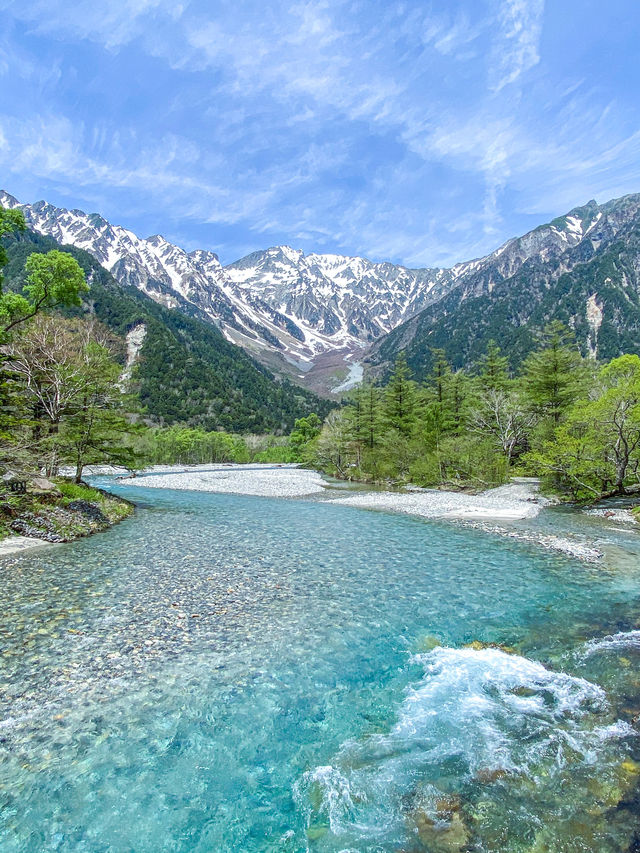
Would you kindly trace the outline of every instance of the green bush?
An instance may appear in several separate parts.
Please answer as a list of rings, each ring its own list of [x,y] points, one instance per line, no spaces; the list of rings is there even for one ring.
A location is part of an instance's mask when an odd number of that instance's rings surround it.
[[[254,454],[252,461],[259,463],[280,463],[278,464],[291,463],[297,461],[297,455],[289,445],[274,445]]]
[[[58,478],[55,482],[64,499],[64,504],[77,500],[84,500],[94,503],[103,497],[101,493],[95,489],[83,484],[77,484],[68,479]]]

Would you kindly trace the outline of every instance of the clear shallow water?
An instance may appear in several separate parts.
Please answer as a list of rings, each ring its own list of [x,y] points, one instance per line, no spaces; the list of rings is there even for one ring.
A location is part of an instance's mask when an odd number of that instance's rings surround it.
[[[0,746],[0,850],[9,853],[135,853],[237,851],[536,851],[627,851],[638,823],[636,714],[640,713],[639,568],[629,557],[620,571],[584,564],[529,546],[460,527],[314,502],[128,488],[124,494],[143,503],[135,518],[93,538],[3,560]],[[556,515],[543,523],[565,530],[573,521]],[[634,547],[633,534],[619,534],[625,555]],[[507,645],[501,648],[463,648],[472,641]]]

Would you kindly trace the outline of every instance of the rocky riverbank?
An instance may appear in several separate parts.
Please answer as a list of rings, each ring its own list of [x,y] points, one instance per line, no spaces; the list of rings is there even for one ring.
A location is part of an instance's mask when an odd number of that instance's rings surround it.
[[[67,542],[105,530],[133,513],[135,507],[129,501],[83,484],[76,484],[62,478],[49,480],[39,477],[25,478],[26,490],[24,494],[14,493],[7,489],[0,493],[0,556],[21,551],[38,545]]]
[[[537,480],[520,480],[507,485],[485,491],[476,495],[440,490],[415,488],[408,492],[370,492],[340,497],[337,501],[343,504],[363,508],[393,511],[422,517],[464,520],[521,520],[537,516],[542,508],[549,504],[548,500],[539,494]]]
[[[410,487],[397,491],[336,489],[335,484],[317,472],[290,465],[256,464],[215,464],[196,466],[155,466],[141,474],[118,477],[119,485],[247,495],[276,498],[302,498],[325,501],[363,509],[406,514],[428,519],[449,521],[513,540],[535,545],[587,562],[598,562],[605,556],[599,543],[603,531],[597,526],[589,530],[559,532],[545,529],[544,525],[531,525],[543,510],[555,502],[540,494],[538,480],[534,478],[515,478],[508,484],[476,494]],[[596,508],[584,512],[595,519],[601,517],[636,526],[633,515],[626,510]]]
[[[296,465],[250,464],[229,464],[196,465],[188,468],[173,466],[155,466],[141,475],[120,478],[119,482],[126,484],[154,488],[185,490],[284,498],[302,497],[322,493],[327,488],[327,481],[316,471],[301,468]]]

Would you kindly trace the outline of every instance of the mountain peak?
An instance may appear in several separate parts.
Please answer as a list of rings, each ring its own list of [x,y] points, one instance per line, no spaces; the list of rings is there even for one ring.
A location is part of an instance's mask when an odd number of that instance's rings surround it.
[[[160,303],[205,319],[219,327],[229,341],[244,347],[270,367],[300,378],[301,371],[307,379],[323,362],[338,370],[341,358],[347,358],[349,366],[372,343],[421,313],[447,310],[449,295],[460,301],[505,290],[503,284],[534,265],[552,267],[554,276],[607,245],[640,209],[640,195],[627,197],[599,206],[593,200],[522,236],[509,240],[491,254],[447,269],[410,269],[387,262],[375,263],[358,256],[304,252],[285,244],[258,251],[222,268],[216,253],[200,249],[188,253],[157,233],[144,240],[121,226],[113,225],[99,215],[54,207],[41,200],[33,205],[21,205],[6,192],[0,198],[11,207],[20,206],[33,230],[87,250],[123,284],[135,286]]]
[[[20,202],[13,196],[4,190],[0,190],[0,205],[7,208],[11,209],[20,206]]]

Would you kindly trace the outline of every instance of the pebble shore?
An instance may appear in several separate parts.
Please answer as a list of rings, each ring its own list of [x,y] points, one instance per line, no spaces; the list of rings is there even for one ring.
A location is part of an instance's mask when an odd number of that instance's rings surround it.
[[[133,478],[129,477],[121,478],[119,482],[149,488],[161,488],[280,498],[289,498],[300,497],[322,493],[326,487],[326,482],[318,472],[286,465],[276,466],[266,464],[236,465],[221,465],[195,466],[186,470],[182,468],[162,467],[151,469],[152,473]]]
[[[30,550],[35,547],[52,544],[41,539],[23,536],[10,536],[0,541],[0,557],[21,552],[26,550]]]
[[[537,495],[537,484],[514,483],[475,495],[435,490],[420,490],[407,493],[376,492],[340,497],[337,502],[347,505],[371,509],[388,510],[429,518],[444,518],[478,520],[520,520],[537,516],[543,506],[549,502]]]

